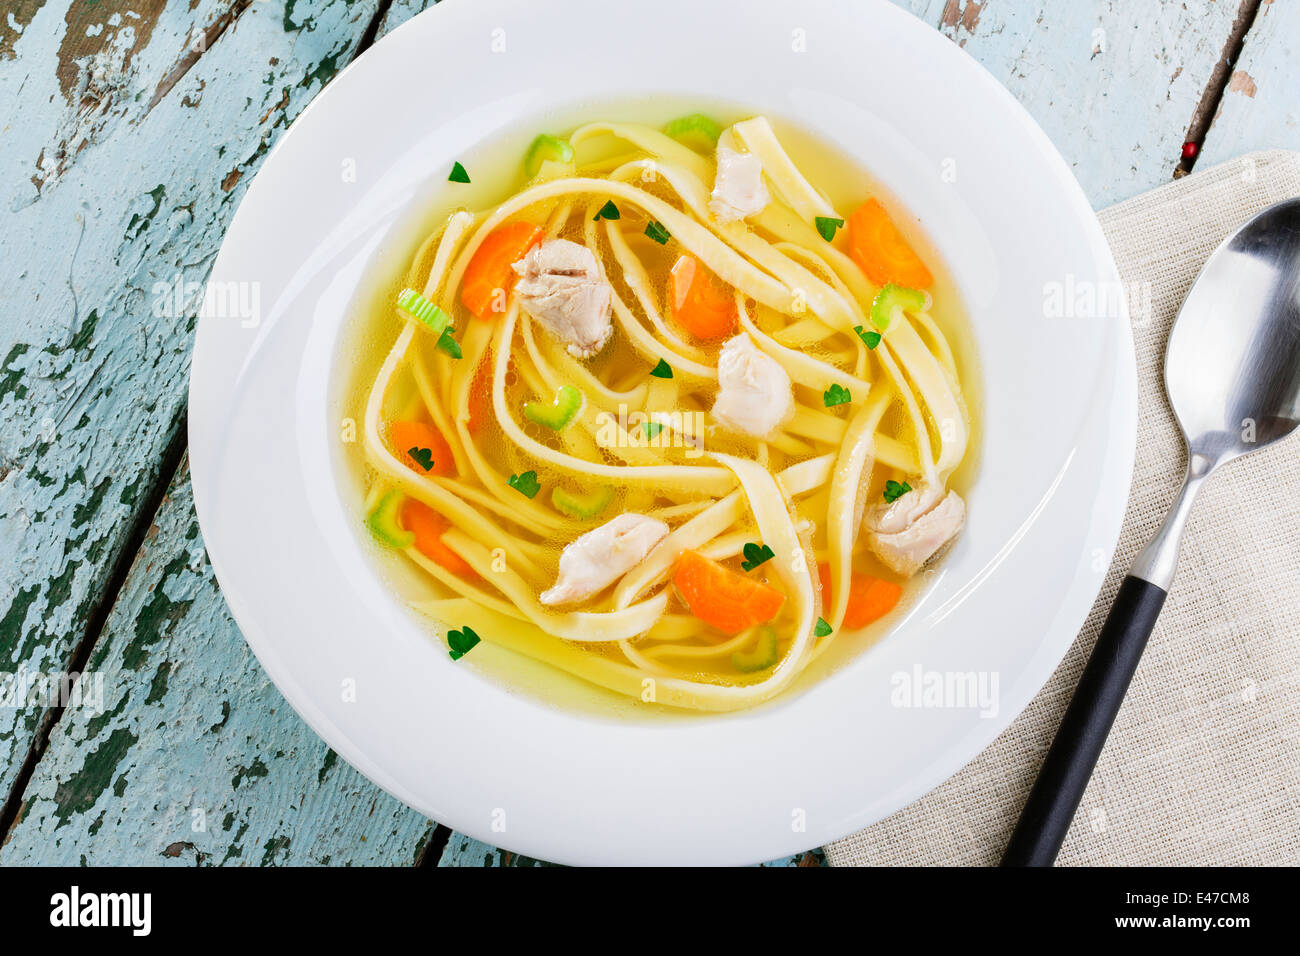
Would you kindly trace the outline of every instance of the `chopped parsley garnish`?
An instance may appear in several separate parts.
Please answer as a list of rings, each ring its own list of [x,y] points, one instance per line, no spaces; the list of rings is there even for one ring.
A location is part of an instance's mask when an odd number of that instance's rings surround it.
[[[816,637],[824,637],[832,634],[832,628],[823,618],[819,617],[814,628],[814,633]]]
[[[743,552],[745,559],[740,566],[746,571],[751,571],[774,557],[774,551],[768,546],[751,542],[744,545]]]
[[[509,486],[531,499],[535,497],[540,488],[536,473],[533,469],[520,474],[512,474],[508,479]]]
[[[837,230],[846,223],[843,219],[830,217],[816,216],[815,221],[816,227],[818,232],[826,242],[830,242],[834,240]]]
[[[416,446],[407,450],[407,454],[426,471],[430,471],[434,464],[431,449]]]
[[[654,241],[662,245],[666,243],[671,237],[670,232],[659,221],[655,220],[648,224],[645,230],[645,235]]]
[[[869,349],[874,350],[879,344],[881,340],[881,333],[874,331],[865,331],[863,326],[857,325],[853,327],[854,331]]]
[[[456,359],[461,359],[463,354],[459,345],[452,335],[454,328],[447,328],[441,335],[436,344],[436,348]]]
[[[886,502],[891,503],[912,490],[911,486],[905,481],[901,483],[895,481],[891,479],[886,481],[883,496]]]
[[[652,440],[662,432],[664,426],[660,423],[656,422],[643,422],[642,427],[648,439]]]
[[[457,160],[453,165],[451,172],[448,178],[450,182],[462,183],[467,184],[471,182],[470,178],[464,166]]]
[[[449,655],[452,660],[459,660],[480,642],[480,638],[473,629],[468,626],[463,626],[458,630],[452,630],[448,632]]]
[[[828,408],[850,403],[851,401],[851,394],[849,389],[838,384],[832,384],[824,393],[824,405]]]
[[[601,219],[612,220],[620,220],[620,212],[617,206],[612,200],[608,200],[597,212],[592,221],[597,221]]]
[[[664,359],[660,359],[658,363],[650,373],[651,376],[663,379],[673,379],[673,370]]]

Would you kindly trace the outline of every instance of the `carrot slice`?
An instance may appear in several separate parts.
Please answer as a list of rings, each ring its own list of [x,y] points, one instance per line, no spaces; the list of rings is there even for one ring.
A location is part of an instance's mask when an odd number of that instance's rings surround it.
[[[851,575],[849,598],[842,627],[852,630],[860,629],[888,613],[897,605],[902,593],[902,587],[898,583],[854,571]],[[818,570],[823,593],[822,598],[824,607],[831,606],[830,573],[829,564],[821,563]]]
[[[673,308],[675,320],[692,335],[704,341],[715,341],[731,335],[736,331],[737,317],[734,296],[731,289],[723,284],[692,256],[682,255],[671,269]]]
[[[934,281],[931,272],[907,243],[880,202],[873,198],[862,205],[849,218],[849,249],[851,257],[875,285],[883,286],[890,282],[903,286],[919,289],[928,287]]]
[[[687,550],[682,553],[674,573],[674,583],[694,616],[725,633],[733,634],[774,619],[787,599],[781,592],[731,570],[693,550]]]
[[[450,447],[441,433],[431,424],[414,421],[396,421],[389,425],[389,437],[393,449],[407,466],[417,473],[431,475],[450,475],[454,469],[454,461]]]
[[[441,537],[451,526],[447,519],[420,501],[408,497],[402,505],[400,520],[403,528],[414,535],[414,547],[433,562],[452,573],[470,580],[477,580],[478,576],[464,560],[442,542]]]
[[[461,284],[460,296],[463,304],[478,318],[485,319],[504,310],[507,297],[518,277],[511,266],[525,255],[545,234],[542,228],[527,222],[517,221],[502,225],[487,235],[467,265]]]

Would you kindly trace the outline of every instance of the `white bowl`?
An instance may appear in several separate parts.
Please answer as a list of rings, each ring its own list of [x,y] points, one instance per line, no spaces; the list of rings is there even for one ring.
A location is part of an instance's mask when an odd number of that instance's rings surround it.
[[[1114,291],[1120,282],[1100,228],[1064,161],[1013,98],[953,43],[888,3],[663,0],[634,14],[606,0],[448,0],[393,32],[327,87],[266,159],[229,229],[211,281],[259,293],[260,316],[205,313],[198,330],[190,393],[190,455],[196,506],[217,579],[251,648],[292,706],[347,761],[409,806],[476,838],[548,860],[581,863],[739,863],[775,858],[843,837],[920,797],[970,760],[1018,715],[1063,657],[1098,590],[1124,514],[1135,440],[1135,372],[1126,312],[1048,317],[1044,296],[1053,289]],[[969,500],[970,526],[925,595],[887,638],[820,681],[748,713],[674,719],[614,718],[546,704],[449,655],[393,592],[358,532],[357,506],[340,474],[333,362],[342,326],[377,248],[442,188],[451,162],[502,130],[536,128],[549,111],[646,95],[732,101],[789,118],[860,159],[921,221],[953,273],[972,316],[984,381],[982,468]],[[996,713],[964,706],[897,707],[894,691],[920,673],[997,675]]]

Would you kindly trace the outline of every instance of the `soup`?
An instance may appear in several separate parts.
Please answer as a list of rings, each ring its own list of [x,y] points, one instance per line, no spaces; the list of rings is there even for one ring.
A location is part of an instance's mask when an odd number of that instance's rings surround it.
[[[486,641],[641,703],[701,711],[734,711],[772,699],[832,649],[881,632],[963,529],[967,510],[958,489],[973,453],[968,347],[955,292],[901,208],[866,189],[860,170],[753,115],[725,127],[706,114],[688,114],[663,125],[600,121],[536,138],[498,193],[474,185],[475,165],[455,163],[445,189],[468,191],[482,201],[450,213],[414,250],[403,286],[386,295],[372,329],[387,351],[360,389],[366,494],[361,517],[374,538],[429,581],[429,597],[415,602],[458,661]]]

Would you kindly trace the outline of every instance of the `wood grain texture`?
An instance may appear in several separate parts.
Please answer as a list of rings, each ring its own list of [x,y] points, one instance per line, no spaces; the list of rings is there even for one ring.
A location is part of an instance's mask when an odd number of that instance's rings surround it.
[[[194,4],[142,5],[152,20],[125,5],[50,2],[33,11],[17,37],[6,34],[0,64],[0,114],[3,125],[0,195],[8,205],[0,246],[0,294],[7,316],[0,330],[0,414],[6,423],[0,455],[0,551],[15,558],[0,565],[0,672],[64,670],[102,588],[182,420],[198,290],[251,170],[306,103],[350,56],[376,11],[376,0],[318,2],[305,14],[267,1],[243,8],[220,0],[198,0]],[[43,708],[0,708],[0,795],[8,792],[42,722]]]
[[[434,825],[379,790],[339,758],[294,713],[259,666],[228,613],[208,563],[193,508],[187,468],[181,468],[82,676],[83,704],[65,710],[24,796],[23,809],[0,852],[3,864],[167,864],[171,865],[414,864],[421,855]]]
[[[932,0],[922,15],[971,54],[1016,96],[1061,151],[1096,210],[1171,180],[1189,123],[1232,29],[1241,0],[1185,0],[1154,3],[1129,0],[1074,0],[1070,3],[1033,0]]]
[[[9,422],[0,461],[0,548],[23,556],[21,568],[0,575],[0,669],[56,670],[68,656],[182,411],[195,300],[171,316],[152,315],[153,283],[204,278],[235,203],[267,148],[334,71],[346,64],[376,9],[375,2],[237,3],[200,0],[191,12],[169,4],[138,29],[107,3],[100,33],[74,5],[23,1],[0,31],[0,176],[22,229],[0,235],[0,296],[19,304],[20,320],[0,328],[0,410]],[[390,800],[335,757],[288,708],[251,658],[224,606],[204,556],[182,472],[137,557],[90,664],[105,675],[106,713],[67,710],[25,792],[23,814],[0,853],[0,862],[336,863],[416,861],[429,839],[429,824]],[[1152,8],[1115,0],[1081,0],[1075,4],[910,0],[900,3],[965,47],[1018,96],[1066,155],[1097,207],[1168,180],[1190,118],[1236,13],[1237,0],[1194,0]],[[528,866],[539,862],[452,833],[437,861],[442,866]],[[40,711],[21,713],[11,736],[0,712],[0,794],[5,790],[37,729]],[[378,24],[381,37],[430,4],[393,0]],[[820,850],[768,865],[822,865]],[[195,808],[203,808],[207,831],[191,831]]]
[[[1198,163],[1202,167],[1216,164],[1251,151],[1281,148],[1300,151],[1300,4],[1292,0],[1264,0],[1229,79],[1220,105],[1204,143]]]

